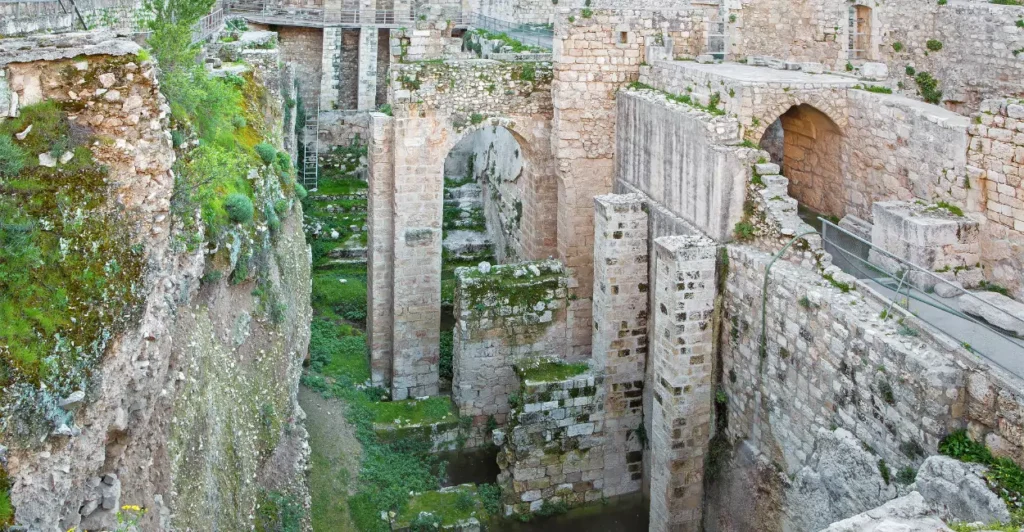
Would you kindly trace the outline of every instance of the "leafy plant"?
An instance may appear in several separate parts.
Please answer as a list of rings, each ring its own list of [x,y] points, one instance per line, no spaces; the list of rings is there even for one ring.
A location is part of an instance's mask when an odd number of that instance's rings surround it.
[[[223,203],[223,209],[227,212],[229,220],[234,223],[244,224],[249,222],[253,219],[254,209],[252,201],[248,196],[240,193],[232,193],[226,197]]]
[[[265,164],[270,165],[274,160],[278,150],[272,145],[265,142],[262,142],[254,146],[256,152]]]
[[[915,81],[918,85],[918,89],[925,102],[936,104],[940,102],[942,95],[942,91],[938,89],[938,82],[929,72],[919,72],[915,77]]]
[[[960,429],[948,435],[940,441],[938,448],[940,454],[946,455],[967,462],[986,464],[993,462],[993,457],[990,451],[984,444],[973,441],[964,429]]]
[[[879,472],[882,478],[887,485],[891,483],[891,473],[889,468],[884,459],[880,459],[877,464]]]
[[[25,165],[26,159],[26,154],[20,147],[16,145],[11,137],[7,135],[0,135],[0,177],[14,177],[20,172]]]
[[[943,48],[943,44],[940,40],[930,39],[926,41],[926,48],[931,51],[935,52],[939,51]]]
[[[905,71],[906,75],[910,76],[914,76],[916,72],[915,68],[912,66],[910,66],[909,65],[905,67]]]
[[[755,234],[755,227],[748,221],[741,221],[736,224],[734,228],[734,235],[735,239],[741,242],[749,241],[753,239]]]
[[[593,15],[593,11],[589,8],[585,8],[581,10],[581,16],[586,19],[590,19]]]
[[[912,483],[916,480],[917,470],[910,466],[907,466],[900,469],[897,473],[895,478],[896,482],[903,485],[907,485]]]
[[[894,52],[898,53],[903,51],[904,47],[903,43],[898,41],[892,44],[892,49],[893,47]]]

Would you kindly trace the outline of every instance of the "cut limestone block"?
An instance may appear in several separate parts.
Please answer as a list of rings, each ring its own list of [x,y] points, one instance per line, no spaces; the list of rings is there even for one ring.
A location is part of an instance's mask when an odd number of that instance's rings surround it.
[[[962,295],[958,300],[961,311],[967,314],[978,317],[992,325],[1004,330],[1012,332],[1020,336],[1024,336],[1024,304],[996,292],[983,291]]]

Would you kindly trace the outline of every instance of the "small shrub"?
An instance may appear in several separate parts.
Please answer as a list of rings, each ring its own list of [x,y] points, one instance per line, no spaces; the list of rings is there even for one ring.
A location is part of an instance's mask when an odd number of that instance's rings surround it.
[[[268,165],[274,162],[277,152],[276,148],[272,145],[266,142],[262,142],[253,147],[263,162]]]
[[[739,241],[743,242],[751,240],[754,238],[755,228],[749,221],[741,221],[736,224],[734,228],[734,237]]]
[[[884,459],[880,459],[877,464],[879,472],[886,485],[890,484],[891,480],[891,473],[889,468]]]
[[[247,121],[242,115],[237,115],[232,118],[232,124],[235,129],[244,129],[247,125]]]
[[[520,79],[526,81],[535,81],[536,77],[536,70],[535,66],[531,63],[525,63],[522,67],[520,73]]]
[[[848,61],[845,66],[846,71],[853,71],[854,69],[854,68],[851,62]]]
[[[252,202],[246,195],[239,193],[231,193],[224,201],[223,206],[231,222],[244,224],[252,220],[254,212],[254,207]]]
[[[24,151],[14,143],[12,138],[5,135],[0,135],[0,177],[12,177],[18,174],[25,165],[26,155]]]
[[[897,41],[892,44],[892,46],[893,50],[897,53],[902,52],[904,48],[904,46],[902,42]]]
[[[913,483],[916,479],[917,470],[910,466],[907,466],[900,469],[897,473],[895,478],[897,482],[902,485],[907,485]]]
[[[798,300],[798,304],[802,307],[806,309],[808,309],[811,307],[811,303],[807,296],[803,296]]]
[[[586,19],[587,19],[591,18],[593,14],[592,10],[588,8],[584,8],[581,12],[581,16]]]
[[[875,93],[886,94],[892,94],[892,89],[888,87],[883,86],[869,85],[857,85],[853,88]]]
[[[482,114],[478,113],[472,113],[470,116],[470,120],[471,124],[476,125],[482,123],[485,117]]]
[[[272,234],[279,233],[281,222],[279,217],[275,210],[274,206],[268,203],[265,207],[264,211],[264,215],[266,219],[266,223]]]
[[[308,192],[302,184],[296,183],[295,188],[295,195],[299,200],[303,200],[308,196]]]
[[[176,149],[180,148],[184,141],[184,135],[178,130],[174,130],[170,131],[172,143],[172,147]]]
[[[993,456],[987,447],[983,444],[972,440],[964,429],[960,429],[951,433],[940,441],[938,448],[940,454],[949,456],[965,462],[971,462],[984,464],[988,464],[993,460]]]
[[[393,110],[391,104],[383,104],[378,107],[377,111],[384,114],[388,116],[393,116]]]
[[[935,52],[939,51],[944,47],[941,41],[933,39],[926,40],[926,48],[931,51]]]
[[[938,81],[929,72],[918,72],[915,78],[920,93],[925,102],[936,104],[940,103],[942,95],[942,91],[938,89]]]
[[[937,4],[941,6],[942,5],[946,5],[948,0],[937,0]]]
[[[501,515],[502,506],[501,501],[501,489],[495,484],[483,484],[478,487],[478,495],[487,513],[493,516]]]
[[[1003,5],[1020,6],[1024,4],[1021,0],[990,0],[990,3],[999,5]]]
[[[915,68],[912,66],[910,66],[909,65],[905,67],[905,71],[906,75],[910,76],[914,76],[916,72]]]
[[[888,381],[883,379],[878,382],[877,386],[880,394],[884,402],[890,405],[894,405],[896,401],[895,400],[894,393],[892,388]]]

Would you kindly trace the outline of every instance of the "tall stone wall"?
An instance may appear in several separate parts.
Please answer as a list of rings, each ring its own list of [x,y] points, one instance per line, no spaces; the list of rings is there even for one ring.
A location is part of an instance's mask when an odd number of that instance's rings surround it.
[[[392,373],[394,320],[395,314],[392,302],[394,295],[394,249],[395,245],[393,191],[395,176],[394,119],[381,113],[370,113],[370,130],[368,150],[368,204],[367,217],[369,250],[368,261],[367,298],[368,302],[367,323],[368,343],[371,360],[371,380],[374,386],[390,387]]]
[[[603,402],[604,422],[604,496],[615,496],[640,490],[643,476],[642,465],[644,440],[640,435],[643,419],[643,396],[646,361],[648,350],[648,302],[649,292],[648,269],[648,224],[647,207],[641,194],[613,195],[595,196],[595,246],[594,253],[595,277],[593,326],[592,365],[604,374],[604,385],[598,389],[598,401]]]
[[[891,77],[905,85],[907,96],[914,96],[917,88],[912,75],[903,74],[909,65],[918,72],[927,71],[937,78],[945,100],[951,100],[950,106],[959,111],[975,110],[984,98],[1021,94],[1021,87],[1013,81],[1024,77],[1024,63],[1012,51],[1024,49],[1024,35],[1012,23],[1022,15],[1020,6],[995,5],[985,2],[953,2],[943,5],[926,0],[913,0],[905,2],[871,4],[870,16],[872,37],[864,59],[887,63]],[[819,62],[836,71],[843,71],[848,60],[858,65],[864,61],[848,57],[850,33],[848,18],[849,3],[831,0],[797,3],[773,1],[746,3],[731,12],[737,19],[730,25],[731,51],[739,57],[747,55],[767,55],[785,60]],[[941,51],[930,51],[926,46],[929,40],[941,41]]]
[[[74,12],[68,12],[57,0],[47,1],[7,2],[0,5],[0,34],[8,36],[42,32],[55,32],[82,29],[81,23],[82,19],[90,29],[105,28],[135,31],[135,12],[142,8],[142,3],[135,0],[94,0],[77,8],[82,18],[81,21]]]
[[[321,90],[322,79],[321,74],[323,67],[322,60],[324,56],[323,45],[324,30],[319,28],[309,28],[294,26],[283,26],[278,28],[278,40],[281,59],[295,65],[296,79],[299,85],[299,94],[308,112],[315,111]]]
[[[1024,104],[1019,100],[985,100],[978,113],[973,114],[970,129],[970,142],[967,154],[967,174],[963,186],[971,185],[971,191],[977,190],[982,196],[983,212],[988,221],[982,232],[982,261],[987,277],[1012,289],[1019,298],[1024,294],[1024,227],[1024,189],[1021,184],[1024,177]]]
[[[744,160],[750,151],[734,147],[739,141],[739,127],[735,118],[714,116],[684,104],[669,101],[664,95],[648,90],[619,92],[618,98],[616,141],[616,178],[634,187],[713,237],[728,240],[735,224],[741,220],[745,187],[753,160]]]
[[[769,467],[739,475],[751,483],[743,494],[757,490],[764,530],[818,529],[837,519],[871,508],[895,493],[884,483],[877,468],[858,469],[848,453],[831,454],[834,428],[848,431],[891,470],[919,465],[925,456],[936,453],[938,441],[952,430],[967,426],[975,437],[987,441],[1000,455],[1022,458],[1018,425],[1024,405],[1017,388],[1021,381],[984,362],[897,307],[895,317],[883,321],[879,313],[886,306],[862,285],[846,294],[810,270],[779,260],[771,267],[767,298],[767,344],[761,350],[763,282],[771,255],[743,246],[729,246],[720,346],[722,362],[722,388],[728,411],[728,442],[743,441],[732,461],[711,484],[726,483],[747,462],[760,460]],[[711,505],[731,504],[725,498]],[[726,449],[719,463],[729,460]]]
[[[647,381],[652,388],[650,447],[650,522],[652,531],[682,530],[701,531],[705,455],[711,435],[711,413],[713,389],[714,340],[712,323],[716,290],[716,242],[704,236],[671,236],[655,239],[656,271],[655,292],[652,305],[653,323],[650,363],[647,369]]]
[[[575,274],[577,299],[572,303],[573,323],[573,349],[583,355],[590,350],[591,295],[593,287],[593,219],[591,197],[611,191],[614,166],[616,92],[629,82],[636,80],[645,55],[645,40],[668,36],[695,53],[703,48],[705,17],[700,10],[646,11],[625,9],[615,11],[598,9],[586,18],[580,10],[562,10],[556,18],[553,46],[554,70],[552,97],[557,104],[552,127],[552,145],[559,178],[558,199],[558,255]]]
[[[360,29],[359,36],[356,76],[357,110],[374,110],[376,106],[378,73],[378,39],[379,35],[376,27],[367,26]]]
[[[541,114],[550,117],[552,113],[551,74],[550,64],[529,65],[488,60],[462,60],[447,62],[429,62],[392,64],[389,88],[389,100],[396,108],[396,117],[407,109],[413,116],[423,109],[443,117],[449,117],[459,129],[480,123],[483,118],[494,116],[527,116]],[[532,70],[533,74],[524,76],[523,69]]]
[[[483,427],[491,415],[499,425],[505,425],[510,408],[508,396],[519,388],[519,381],[513,369],[514,364],[526,366],[537,360],[564,357],[566,353],[565,307],[567,300],[567,276],[560,262],[550,260],[493,266],[489,268],[460,268],[456,270],[455,306],[456,326],[454,332],[453,361],[453,398],[461,416],[472,416],[475,427]]]
[[[922,199],[927,202],[946,201],[963,206],[967,211],[979,208],[979,193],[965,185],[968,118],[937,107],[901,96],[880,94],[851,89],[847,94],[849,121],[844,131],[844,199],[848,212],[866,220],[871,220],[871,205],[877,201]]]

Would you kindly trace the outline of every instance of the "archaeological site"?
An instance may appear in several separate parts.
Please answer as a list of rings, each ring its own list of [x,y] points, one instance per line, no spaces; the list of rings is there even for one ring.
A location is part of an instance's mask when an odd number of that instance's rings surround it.
[[[1024,532],[1024,0],[0,0],[0,531],[517,532]]]

